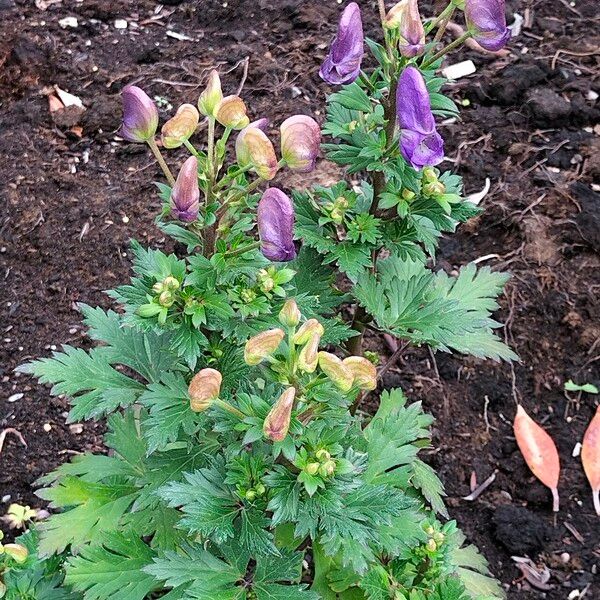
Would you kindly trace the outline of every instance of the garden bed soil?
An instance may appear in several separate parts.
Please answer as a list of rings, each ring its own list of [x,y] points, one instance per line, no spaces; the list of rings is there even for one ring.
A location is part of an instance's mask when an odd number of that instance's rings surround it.
[[[522,359],[512,366],[411,348],[387,374],[384,386],[402,386],[412,400],[420,400],[435,417],[434,449],[426,455],[445,483],[451,515],[481,550],[512,598],[566,598],[573,590],[586,591],[586,598],[600,598],[597,570],[600,559],[600,519],[593,512],[590,490],[574,450],[593,414],[599,397],[563,393],[564,381],[600,383],[600,196],[591,185],[600,179],[599,73],[600,22],[596,0],[556,1],[508,1],[507,14],[518,12],[526,20],[507,57],[496,57],[465,50],[449,60],[473,59],[477,73],[451,85],[453,98],[465,104],[460,121],[441,126],[450,162],[443,164],[464,176],[467,192],[479,191],[489,177],[492,187],[482,203],[485,213],[442,240],[437,267],[451,272],[472,259],[513,274],[498,314],[502,334]],[[0,168],[3,200],[0,206],[0,429],[16,428],[28,446],[8,432],[0,458],[0,514],[14,501],[41,507],[32,487],[35,480],[77,452],[102,452],[103,423],[66,424],[67,399],[51,397],[46,388],[12,370],[31,358],[45,356],[62,343],[90,347],[74,303],[111,306],[103,291],[126,281],[130,269],[129,239],[171,249],[152,222],[160,204],[151,182],[161,177],[145,146],[114,141],[120,118],[120,91],[126,83],[138,83],[173,106],[196,99],[211,67],[220,69],[226,90],[235,90],[243,77],[245,57],[251,57],[243,94],[253,117],[270,115],[273,124],[296,112],[322,117],[327,86],[316,76],[341,7],[333,0],[254,0],[166,2],[115,0],[0,0]],[[561,511],[553,516],[548,491],[532,477],[517,449],[510,427],[517,400],[555,437],[562,458]],[[532,589],[510,558],[526,555],[551,571],[548,592]],[[54,84],[81,98],[86,109],[50,115],[47,95]],[[480,483],[495,472],[497,478],[476,501],[466,501],[473,472]],[[332,182],[338,170],[321,164],[315,178]],[[391,354],[379,338],[368,337],[369,347]],[[373,18],[365,16],[365,27],[375,35],[375,2],[371,2]],[[78,19],[76,28],[64,23],[66,16]],[[183,156],[173,152],[168,159],[175,163]],[[376,401],[369,399],[364,408],[373,410]]]

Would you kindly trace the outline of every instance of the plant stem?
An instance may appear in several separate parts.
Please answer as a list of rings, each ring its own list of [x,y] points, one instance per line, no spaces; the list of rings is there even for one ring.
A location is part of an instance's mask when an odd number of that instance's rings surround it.
[[[163,157],[153,137],[152,139],[147,140],[147,144],[148,144],[167,179],[172,188],[175,183],[175,179]]]
[[[425,69],[434,63],[450,51],[459,46],[468,38],[472,37],[472,31],[467,31],[458,38],[443,48],[429,59],[421,65],[421,69]]]
[[[208,181],[205,200],[205,209],[207,210],[211,203],[214,190],[215,170],[214,142],[215,132],[215,121],[214,117],[209,117],[208,124],[207,159]],[[213,255],[216,237],[216,223],[206,228],[204,236],[203,255],[209,257]]]
[[[199,153],[189,140],[184,140],[184,144],[186,148],[190,151],[191,154],[197,158],[199,158]]]
[[[428,34],[436,27],[445,20],[455,11],[455,6],[451,1],[442,12],[425,27],[425,33]]]
[[[450,10],[446,18],[440,24],[434,38],[434,43],[438,43],[442,38],[449,22],[456,8],[452,5],[452,10]]]
[[[378,0],[378,4],[380,17],[382,25],[385,22],[386,14],[385,0]]]
[[[226,401],[219,398],[214,400],[214,404],[236,416],[240,418],[240,419],[244,419],[246,415]]]
[[[234,250],[226,251],[225,256],[228,257],[233,257],[238,256],[255,249],[260,247],[260,242],[253,242]]]

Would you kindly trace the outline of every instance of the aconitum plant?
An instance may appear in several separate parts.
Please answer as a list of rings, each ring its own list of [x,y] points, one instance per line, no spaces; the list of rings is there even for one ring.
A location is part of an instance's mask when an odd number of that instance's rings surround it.
[[[292,115],[280,124],[279,144],[274,143],[264,115],[253,115],[251,99],[225,94],[215,70],[196,104],[184,104],[163,126],[158,144],[158,109],[139,87],[125,87],[122,138],[150,146],[167,179],[157,185],[164,207],[155,224],[187,250],[173,255],[132,243],[134,277],[111,293],[118,311],[80,306],[90,337],[100,343],[90,351],[71,347],[21,368],[71,398],[70,420],[107,418],[106,455],[82,454],[41,479],[39,496],[48,501],[54,514],[15,544],[1,547],[2,592],[9,598],[112,600],[176,600],[501,599],[503,589],[487,574],[486,563],[448,518],[440,481],[418,453],[430,444],[430,417],[398,389],[377,391],[382,376],[373,353],[364,352],[364,331],[395,336],[399,342],[508,361],[515,356],[493,332],[499,324],[491,317],[507,276],[470,264],[452,276],[431,267],[440,237],[480,211],[463,197],[461,177],[442,169],[445,146],[435,121],[458,114],[454,102],[441,93],[445,80],[437,74],[442,56],[458,43],[439,49],[443,28],[462,3],[452,3],[439,15],[422,21],[416,0],[403,0],[388,11],[381,1],[382,41],[364,39],[360,6],[347,4],[319,75],[333,87],[322,127],[307,115]],[[508,38],[500,0],[466,0],[467,34],[495,49]],[[294,191],[270,184],[278,173],[293,170],[311,175],[320,151],[360,182]],[[173,175],[169,149],[186,148],[191,155]],[[366,395],[379,405],[374,415],[359,409]]]

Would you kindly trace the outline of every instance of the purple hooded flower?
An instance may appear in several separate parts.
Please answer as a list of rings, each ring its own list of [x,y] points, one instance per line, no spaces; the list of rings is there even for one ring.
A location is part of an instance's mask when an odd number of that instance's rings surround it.
[[[443,140],[436,130],[435,121],[431,109],[429,94],[424,80],[419,70],[409,65],[402,73],[398,82],[396,101],[397,116],[400,129],[400,143],[402,155],[409,164],[417,169],[427,166],[436,165],[442,161],[444,156],[443,147]]]
[[[171,196],[171,214],[176,218],[184,222],[192,222],[197,219],[199,211],[199,200],[200,196],[197,171],[198,166],[196,157],[191,156],[184,163],[177,177],[175,184],[172,189]]]
[[[271,261],[280,262],[292,261],[296,256],[296,251],[293,241],[294,211],[292,200],[287,195],[277,188],[271,187],[265,191],[258,204],[257,217],[258,229],[262,254]]]
[[[120,135],[125,139],[132,142],[145,142],[154,137],[158,126],[159,117],[157,108],[155,104],[143,90],[135,86],[127,86],[122,90],[123,110],[123,120]]]
[[[506,27],[505,8],[505,4],[504,0],[466,0],[464,10],[466,22],[468,27],[473,33],[473,37],[484,49],[494,52],[499,50],[505,46],[511,36],[511,31]]]
[[[351,2],[342,13],[339,23],[337,34],[331,45],[329,54],[322,65],[319,74],[324,81],[333,85],[348,84],[353,82],[360,74],[361,63],[364,52],[364,37],[360,9],[356,2]]]

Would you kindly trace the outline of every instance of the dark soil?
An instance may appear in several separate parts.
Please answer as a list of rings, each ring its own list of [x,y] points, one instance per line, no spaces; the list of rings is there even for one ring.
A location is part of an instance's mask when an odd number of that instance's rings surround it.
[[[600,226],[600,159],[600,111],[593,95],[600,93],[600,23],[596,0],[563,1],[511,0],[506,11],[526,17],[521,35],[511,42],[511,55],[502,58],[465,51],[449,60],[472,58],[478,73],[451,86],[456,100],[469,102],[460,121],[441,126],[452,167],[464,177],[468,193],[480,190],[489,177],[492,189],[483,201],[485,213],[442,242],[438,267],[451,271],[472,259],[514,273],[497,318],[506,324],[501,333],[522,358],[514,367],[411,348],[387,375],[385,386],[400,385],[435,415],[434,448],[427,457],[445,482],[451,514],[485,555],[512,598],[566,598],[575,588],[590,598],[600,597],[597,569],[600,558],[600,525],[580,463],[572,454],[594,412],[598,397],[562,392],[565,380],[600,384]],[[270,116],[274,124],[299,111],[322,118],[326,87],[317,76],[340,6],[332,0],[298,0],[166,1],[162,7],[152,0],[0,0],[0,204],[0,430],[13,427],[25,437],[26,448],[9,432],[0,459],[0,513],[12,501],[41,506],[32,489],[33,481],[77,452],[102,450],[102,424],[86,423],[80,428],[65,424],[66,398],[52,398],[46,389],[12,369],[65,343],[89,347],[75,302],[110,305],[103,291],[127,280],[129,269],[128,240],[133,237],[159,248],[166,243],[152,223],[159,203],[151,182],[161,177],[146,148],[113,141],[120,118],[119,92],[126,83],[137,83],[174,106],[197,98],[209,69],[219,67],[226,89],[234,91],[242,78],[244,57],[251,57],[244,94],[253,116]],[[510,427],[517,400],[555,437],[562,458],[561,511],[553,517],[549,492],[532,477],[517,449]],[[509,557],[526,554],[551,570],[551,592],[534,591]],[[53,84],[80,97],[87,109],[50,116],[46,95]],[[496,471],[496,481],[475,501],[466,501],[473,471],[479,483]],[[324,183],[336,176],[336,169],[321,165],[315,177]],[[61,27],[59,21],[70,16],[78,19],[77,28]],[[375,3],[365,25],[373,31],[376,12]],[[115,19],[127,19],[128,29],[115,29]],[[388,354],[379,339],[368,342]],[[192,39],[177,40],[170,31]]]

